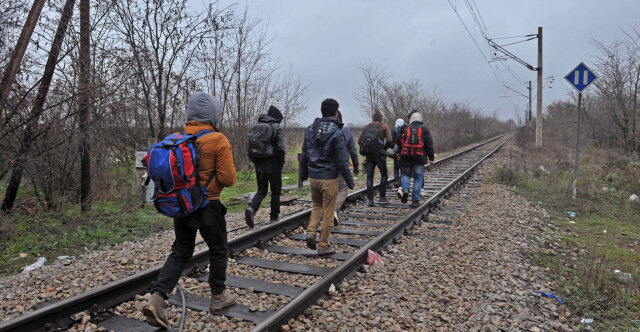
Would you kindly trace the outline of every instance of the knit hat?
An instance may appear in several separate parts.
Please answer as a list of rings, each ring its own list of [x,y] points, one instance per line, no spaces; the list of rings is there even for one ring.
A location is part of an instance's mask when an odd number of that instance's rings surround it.
[[[395,128],[399,128],[404,125],[404,120],[402,119],[397,119],[395,123]]]
[[[378,110],[375,110],[372,117],[373,121],[382,121],[383,117],[382,113]]]
[[[219,125],[222,113],[220,104],[216,98],[204,92],[194,92],[189,97],[187,108],[187,121],[196,121],[208,123],[217,128]]]

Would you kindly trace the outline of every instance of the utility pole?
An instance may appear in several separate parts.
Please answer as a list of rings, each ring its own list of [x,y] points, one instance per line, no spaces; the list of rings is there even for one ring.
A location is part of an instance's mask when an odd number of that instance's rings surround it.
[[[537,85],[536,126],[536,137],[535,148],[542,148],[542,106],[543,81],[542,54],[542,37],[543,39],[542,31],[542,27],[538,27],[538,64],[536,69],[537,73]]]
[[[500,52],[510,58],[521,64],[530,70],[537,72],[537,93],[536,132],[536,141],[535,146],[538,148],[542,146],[542,92],[543,88],[542,75],[542,27],[538,27],[538,33],[523,36],[529,38],[524,41],[526,41],[538,38],[538,60],[537,67],[534,67],[507,50],[503,46],[499,45],[490,39],[487,39],[489,46]],[[531,100],[529,103],[529,119],[531,122]],[[529,95],[531,95],[531,87],[529,81]]]
[[[80,39],[79,72],[79,118],[80,140],[81,165],[80,184],[81,210],[84,212],[91,211],[91,165],[89,135],[90,129],[91,83],[90,48],[90,0],[80,0]]]
[[[44,0],[35,0],[29,13],[17,42],[15,48],[11,54],[11,57],[9,62],[5,69],[0,86],[0,109],[8,97],[12,85],[27,47],[31,39],[31,36],[35,28],[37,22],[39,18],[45,2]]]
[[[529,91],[528,98],[528,102],[529,100],[528,107],[528,122],[529,124],[532,120],[532,90],[531,81],[532,80],[528,81],[528,93]]]

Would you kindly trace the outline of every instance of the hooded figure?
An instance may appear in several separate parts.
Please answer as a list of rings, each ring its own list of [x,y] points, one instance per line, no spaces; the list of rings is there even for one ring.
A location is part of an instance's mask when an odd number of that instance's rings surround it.
[[[313,206],[307,230],[307,246],[311,249],[317,249],[318,255],[327,255],[335,252],[334,248],[330,247],[328,240],[332,229],[338,190],[339,174],[343,177],[348,187],[354,189],[353,177],[349,169],[348,151],[341,128],[342,124],[337,117],[339,105],[336,100],[329,98],[323,101],[321,105],[322,118],[316,118],[313,124],[306,129],[300,162],[300,179],[304,181],[309,177],[311,195]],[[322,228],[318,245],[316,247],[316,236],[322,218]]]
[[[367,195],[369,202],[368,206],[373,208],[375,194],[373,180],[376,166],[379,170],[381,175],[380,185],[378,189],[380,202],[388,202],[386,195],[386,188],[388,173],[386,163],[386,150],[393,145],[393,138],[389,126],[382,122],[383,116],[379,110],[375,110],[372,117],[372,122],[363,128],[358,139],[358,143],[362,151],[363,147],[368,147],[367,142],[372,142],[371,138],[375,131],[374,129],[378,127],[377,135],[377,139],[382,145],[379,153],[373,154],[369,153],[365,155],[365,169],[367,177],[366,183],[367,189]]]
[[[413,110],[408,114],[409,124],[403,126],[401,130],[396,137],[394,143],[399,147],[400,155],[399,163],[402,171],[401,180],[401,187],[398,192],[398,196],[402,203],[407,203],[411,178],[413,178],[413,191],[411,197],[413,207],[418,207],[421,196],[421,190],[423,182],[425,164],[434,160],[433,140],[429,130],[423,122],[422,114],[418,110]],[[421,142],[422,148],[416,146],[417,142]],[[404,142],[408,146],[403,146]]]
[[[233,158],[229,141],[217,128],[220,124],[221,112],[220,104],[215,97],[203,92],[196,92],[190,95],[187,107],[187,121],[184,130],[187,134],[194,135],[204,130],[213,131],[199,137],[194,143],[198,156],[200,184],[209,183],[206,189],[208,204],[187,216],[174,219],[175,240],[171,248],[172,252],[168,257],[151,289],[151,296],[142,310],[148,324],[155,327],[171,328],[166,311],[166,300],[178,282],[179,278],[194,250],[196,235],[198,231],[209,247],[209,282],[211,293],[210,310],[214,311],[233,304],[236,300],[235,296],[225,292],[227,261],[230,253],[227,241],[227,232],[225,216],[226,208],[220,201],[220,194],[224,187],[233,186],[236,180]]]
[[[271,189],[271,201],[270,222],[277,221],[280,211],[280,201],[282,182],[282,169],[285,163],[285,148],[284,135],[280,124],[283,119],[283,115],[278,108],[274,106],[270,106],[267,113],[259,116],[258,122],[271,125],[273,135],[271,139],[274,148],[272,157],[258,159],[250,157],[255,167],[256,173],[257,192],[245,212],[245,221],[249,227],[253,227],[255,214],[259,209],[263,200],[266,196],[270,185]]]

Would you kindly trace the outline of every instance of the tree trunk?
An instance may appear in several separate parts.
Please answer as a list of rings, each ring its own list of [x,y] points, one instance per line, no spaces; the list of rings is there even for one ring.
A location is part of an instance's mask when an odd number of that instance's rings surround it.
[[[81,174],[80,186],[81,208],[82,212],[91,210],[91,165],[89,135],[90,135],[90,107],[91,100],[90,96],[91,92],[90,39],[91,32],[90,21],[90,0],[80,0],[80,44],[79,67],[79,115],[81,162]]]
[[[2,206],[2,210],[7,213],[11,212],[22,178],[24,168],[24,164],[32,142],[34,128],[37,124],[45,102],[58,58],[63,40],[67,30],[69,22],[73,14],[73,8],[76,0],[66,0],[52,45],[50,50],[42,79],[40,83],[36,97],[22,138],[18,155],[15,161],[9,183]]]
[[[8,97],[12,85],[27,47],[29,43],[45,2],[44,0],[35,0],[29,13],[26,21],[21,32],[21,34],[11,55],[11,58],[6,68],[0,83],[0,108],[3,105]]]

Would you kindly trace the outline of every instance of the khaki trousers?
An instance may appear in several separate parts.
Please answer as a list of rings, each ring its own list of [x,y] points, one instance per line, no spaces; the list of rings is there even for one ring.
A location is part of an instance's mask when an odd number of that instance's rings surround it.
[[[310,178],[310,184],[311,196],[313,204],[310,220],[308,227],[308,233],[312,234],[316,234],[320,223],[320,219],[322,219],[322,229],[319,243],[317,247],[319,249],[323,249],[327,248],[329,244],[328,240],[333,226],[333,214],[335,210],[338,187],[338,179],[316,179]]]
[[[335,210],[336,212],[340,210],[345,201],[348,194],[348,187],[346,181],[342,175],[339,175],[338,180],[338,191],[336,205]]]

